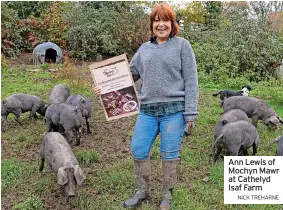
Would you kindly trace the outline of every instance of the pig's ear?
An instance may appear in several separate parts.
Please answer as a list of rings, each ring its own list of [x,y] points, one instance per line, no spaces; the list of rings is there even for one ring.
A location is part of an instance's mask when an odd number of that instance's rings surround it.
[[[86,178],[85,175],[84,176],[82,169],[78,166],[80,165],[75,165],[73,166],[74,170],[74,174],[76,181],[78,185],[81,185],[85,178]]]
[[[54,114],[51,116],[51,120],[54,122],[59,122],[59,118],[58,114]]]
[[[68,182],[67,173],[65,170],[65,167],[61,167],[58,169],[57,176],[57,182],[58,184],[63,186],[64,185]]]

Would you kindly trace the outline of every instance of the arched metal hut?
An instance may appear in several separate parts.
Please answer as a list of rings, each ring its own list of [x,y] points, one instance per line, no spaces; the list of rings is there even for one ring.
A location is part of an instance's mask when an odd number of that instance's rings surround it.
[[[49,41],[47,42],[42,43],[38,45],[37,45],[33,51],[33,63],[34,65],[46,63],[54,63],[58,64],[62,63],[62,60],[63,56],[61,48],[57,45],[56,44]]]

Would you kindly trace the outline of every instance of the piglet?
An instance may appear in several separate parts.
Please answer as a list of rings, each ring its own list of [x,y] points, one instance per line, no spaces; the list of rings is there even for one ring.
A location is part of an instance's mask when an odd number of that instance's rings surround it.
[[[85,118],[87,130],[87,133],[91,133],[90,128],[89,119],[91,118],[92,114],[92,101],[88,98],[84,96],[78,94],[74,94],[76,95],[69,96],[66,101],[65,103],[68,104],[78,107],[78,110],[79,108],[82,114],[82,117]]]
[[[253,97],[241,96],[234,96],[224,100],[223,106],[224,112],[226,112],[232,109],[240,109],[244,111],[247,115],[248,117],[252,118],[252,123],[256,128],[258,120],[262,120],[262,121],[270,130],[274,130],[278,128],[279,124],[283,122],[282,121],[279,117],[277,113],[264,101]]]
[[[227,149],[229,155],[232,156],[237,156],[239,152],[240,149],[242,149],[244,155],[248,154],[247,150],[252,146],[253,148],[253,155],[256,155],[258,146],[258,141],[259,137],[257,129],[251,123],[244,121],[235,121],[237,122],[228,123],[223,127],[220,136],[216,139],[215,144],[214,163],[217,160],[222,149],[223,148]]]
[[[245,112],[239,109],[232,109],[224,113],[220,116],[218,121],[215,127],[214,132],[214,142],[215,142],[217,138],[221,135],[222,128],[228,123],[230,123],[242,120],[248,122],[248,117]],[[213,146],[213,153],[215,149]]]
[[[70,95],[70,89],[67,85],[63,84],[57,84],[51,89],[50,94],[48,100],[48,106],[52,104],[61,103],[65,102],[66,100]]]
[[[44,167],[44,162],[46,158],[48,166],[53,170],[57,177],[57,182],[61,187],[63,194],[69,197],[75,195],[76,184],[81,185],[85,178],[85,176],[82,171],[76,158],[70,146],[64,137],[60,133],[56,132],[47,132],[43,138],[43,141],[40,148],[40,156],[41,160],[40,165],[40,171],[41,173]]]
[[[221,129],[223,128],[223,123],[225,126],[225,124],[233,122],[242,120],[244,121],[248,121],[248,117],[245,112],[239,109],[232,109],[224,113],[220,116],[218,121],[214,130],[214,142],[221,133]]]
[[[81,111],[76,107],[68,104],[62,103],[56,103],[58,104],[53,104],[48,107],[45,114],[45,122],[47,126],[47,130],[48,132],[53,131],[58,131],[66,136],[67,140],[71,143],[74,135],[75,133],[76,139],[76,145],[79,145],[80,143],[81,136],[83,124],[83,120]]]
[[[276,155],[279,156],[283,156],[283,135],[278,137],[273,141],[273,143],[277,142],[278,144],[277,150],[276,151]]]
[[[22,124],[20,118],[21,114],[26,112],[30,112],[30,118],[34,118],[37,119],[37,117],[36,112],[43,116],[45,115],[45,104],[41,98],[37,96],[21,93],[17,93],[19,94],[14,94],[5,98],[2,102],[1,109],[1,119],[2,117],[4,121],[7,121],[7,116],[8,118],[9,113],[13,113],[15,115],[15,119],[21,126]]]

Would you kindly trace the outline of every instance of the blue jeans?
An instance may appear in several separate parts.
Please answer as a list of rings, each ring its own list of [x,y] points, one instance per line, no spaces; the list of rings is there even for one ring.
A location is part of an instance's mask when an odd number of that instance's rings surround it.
[[[131,152],[135,159],[140,160],[144,160],[149,159],[149,154],[153,144],[156,138],[159,133],[161,138],[160,149],[161,158],[164,160],[170,160],[175,159],[179,157],[179,152],[184,131],[186,124],[183,116],[183,112],[179,112],[172,114],[167,114],[160,116],[156,117],[144,114],[145,113],[140,112],[137,119],[136,123],[133,137],[131,143]]]

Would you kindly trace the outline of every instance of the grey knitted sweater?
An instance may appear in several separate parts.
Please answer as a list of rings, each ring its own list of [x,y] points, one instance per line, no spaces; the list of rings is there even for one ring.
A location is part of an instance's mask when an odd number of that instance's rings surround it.
[[[131,72],[134,80],[135,81],[141,78],[142,84],[139,94],[139,98],[142,104],[146,104],[160,102],[185,101],[185,107],[184,116],[186,121],[192,120],[196,119],[198,112],[197,113],[198,93],[198,86],[196,62],[194,53],[188,40],[178,37],[174,37],[166,42],[158,45],[150,42],[147,42],[142,45],[132,59],[130,65]]]

